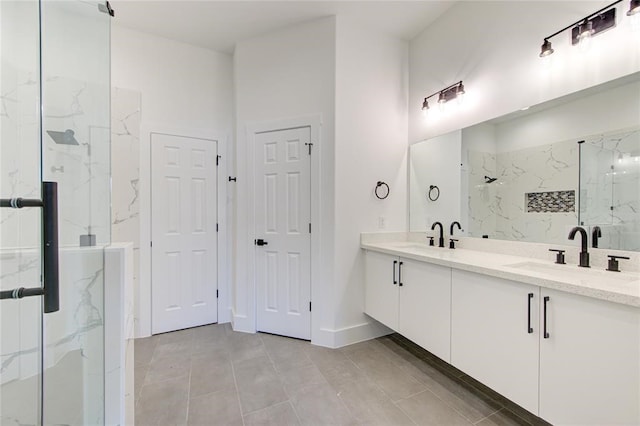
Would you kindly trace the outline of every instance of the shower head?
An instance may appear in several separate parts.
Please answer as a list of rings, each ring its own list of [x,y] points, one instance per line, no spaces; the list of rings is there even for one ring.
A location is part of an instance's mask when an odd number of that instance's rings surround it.
[[[485,182],[487,183],[491,183],[497,180],[497,178],[490,177],[488,176],[484,176]]]
[[[51,137],[56,144],[71,145],[79,145],[78,141],[74,138],[75,131],[68,129],[62,132],[58,131],[53,131],[47,130],[47,134]]]

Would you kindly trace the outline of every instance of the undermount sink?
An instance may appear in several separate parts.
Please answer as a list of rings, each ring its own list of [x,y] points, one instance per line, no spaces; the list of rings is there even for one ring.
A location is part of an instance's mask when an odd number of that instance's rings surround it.
[[[569,265],[551,264],[532,262],[527,262],[529,261],[505,265],[503,266],[522,270],[526,271],[557,275],[558,274],[565,274],[581,279],[594,279],[603,278],[603,279],[627,282],[638,281],[640,277],[636,275],[630,275],[611,272],[588,268],[580,268]]]

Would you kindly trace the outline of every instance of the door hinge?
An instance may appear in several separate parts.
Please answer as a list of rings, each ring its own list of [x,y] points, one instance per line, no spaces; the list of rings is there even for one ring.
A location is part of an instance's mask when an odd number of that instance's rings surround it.
[[[311,155],[311,154],[313,143],[309,142],[310,143],[305,143],[305,144],[308,148],[308,154]]]
[[[152,241],[150,241],[150,247],[152,247]]]
[[[309,310],[311,313],[312,309],[312,303],[310,300],[309,305]]]
[[[216,223],[216,232],[219,232],[219,225],[220,224]]]
[[[216,166],[219,166],[219,161],[221,157],[222,156],[218,155],[216,157]]]
[[[311,234],[311,223],[308,224],[309,234]]]
[[[216,298],[219,298],[219,290],[216,290]]]

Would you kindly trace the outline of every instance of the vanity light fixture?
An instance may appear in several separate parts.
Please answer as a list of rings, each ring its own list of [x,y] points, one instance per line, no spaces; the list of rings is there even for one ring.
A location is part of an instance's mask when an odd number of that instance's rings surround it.
[[[613,28],[616,24],[616,8],[613,7],[624,0],[617,0],[605,7],[587,16],[544,38],[539,57],[544,58],[555,52],[551,44],[550,39],[571,28],[572,41],[572,45],[579,44],[583,49],[587,47],[592,37],[608,29]],[[630,10],[626,13],[629,17],[640,12],[640,0],[630,0]]]
[[[463,99],[465,92],[464,86],[462,80],[456,83],[447,87],[424,98],[422,105],[423,114],[427,115],[426,114],[429,108],[428,99],[437,95],[438,95],[438,104],[440,105],[440,109],[443,110],[446,103],[453,99],[457,99],[460,104]]]

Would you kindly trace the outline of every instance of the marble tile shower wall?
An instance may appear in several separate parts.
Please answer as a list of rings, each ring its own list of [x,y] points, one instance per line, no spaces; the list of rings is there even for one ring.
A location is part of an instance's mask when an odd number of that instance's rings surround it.
[[[104,281],[103,250],[99,248],[65,248],[60,251],[60,311],[48,314],[43,322],[45,341],[45,355],[43,363],[48,378],[47,389],[54,395],[63,390],[76,393],[81,389],[82,393],[66,401],[64,410],[51,410],[48,414],[47,423],[58,424],[95,424],[101,422],[91,416],[91,422],[86,416],[102,415],[103,410],[92,406],[104,399],[103,375],[104,362],[103,341],[104,317]],[[3,333],[3,344],[0,351],[0,384],[2,388],[0,398],[3,408],[0,424],[10,418],[21,424],[35,424],[35,419],[28,418],[37,412],[14,402],[35,386],[31,384],[36,379],[39,369],[39,335],[38,328],[40,304],[36,297],[16,303],[3,305],[1,313],[2,323],[11,327],[11,332]],[[0,275],[3,289],[18,287],[26,282],[38,282],[40,273],[39,250],[31,249],[11,252],[4,250],[0,253],[2,268]]]
[[[39,198],[40,194],[40,163],[39,120],[38,109],[34,108],[33,100],[37,99],[39,88],[37,81],[38,75],[3,64],[0,85],[0,133],[3,153],[11,152],[12,155],[0,155],[0,193],[3,198],[17,197],[32,198]],[[0,209],[0,225],[2,229],[0,236],[0,243],[3,248],[14,247],[36,246],[40,240],[39,227],[33,225],[39,222],[39,212],[35,209],[18,212],[12,209]]]
[[[103,86],[95,83],[48,75],[43,81],[43,102],[45,109],[43,120],[43,179],[58,181],[59,213],[61,246],[78,246],[80,235],[95,234],[98,245],[110,243],[110,148],[108,95]],[[46,132],[73,130],[78,145],[57,144]]]
[[[577,223],[577,211],[549,213],[545,212],[527,213],[526,208],[526,193],[577,190],[578,146],[575,142],[568,141],[514,151],[495,154],[470,151],[468,155],[469,175],[469,204],[470,220],[469,235],[476,237],[487,235],[491,238],[534,242],[565,243],[569,229]],[[498,179],[491,183],[486,183],[484,176],[494,177]]]
[[[467,158],[469,184],[468,188],[469,192],[468,202],[469,220],[469,236],[478,237],[484,235],[495,236],[496,224],[497,188],[500,183],[496,181],[490,183],[486,183],[485,176],[495,177],[496,169],[496,155],[492,153],[472,151],[468,151],[468,160]]]
[[[133,285],[136,290],[139,274],[140,223],[139,182],[141,100],[141,92],[117,88],[113,88],[111,104],[111,151],[112,183],[112,242],[133,242],[134,256],[134,276]]]
[[[599,225],[602,230],[602,246],[626,250],[640,251],[640,179],[640,129],[631,129],[587,138],[582,148],[581,186],[580,197],[580,220],[582,224],[590,226]]]

